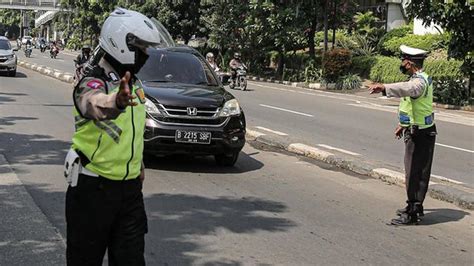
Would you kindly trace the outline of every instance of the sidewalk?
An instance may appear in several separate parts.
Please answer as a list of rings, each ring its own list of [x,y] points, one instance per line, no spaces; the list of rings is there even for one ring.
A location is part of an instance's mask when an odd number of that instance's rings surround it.
[[[0,154],[0,212],[2,217],[0,227],[0,265],[65,265],[65,241],[39,208],[9,165],[3,154]]]

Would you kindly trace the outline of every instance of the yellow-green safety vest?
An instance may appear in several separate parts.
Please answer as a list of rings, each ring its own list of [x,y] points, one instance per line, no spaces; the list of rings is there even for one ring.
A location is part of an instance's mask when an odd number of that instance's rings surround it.
[[[81,116],[76,106],[74,109],[75,123],[76,129],[72,141],[72,148],[81,153],[86,157],[89,162],[81,162],[85,168],[99,175],[112,180],[125,180],[137,178],[140,174],[141,167],[143,156],[143,140],[145,125],[145,116],[146,116],[144,104],[141,104],[137,97],[134,101],[139,104],[136,106],[128,106],[116,119],[99,121],[87,119]],[[109,93],[118,92],[118,87],[108,92]],[[138,87],[134,86],[132,88],[133,95]]]
[[[419,72],[417,76],[424,79],[425,83],[422,95],[415,99],[409,97],[405,97],[401,98],[399,108],[398,114],[400,126],[407,127],[414,125],[418,126],[421,129],[431,127],[434,123],[434,116],[432,104],[433,102],[433,87],[431,78],[424,72]]]

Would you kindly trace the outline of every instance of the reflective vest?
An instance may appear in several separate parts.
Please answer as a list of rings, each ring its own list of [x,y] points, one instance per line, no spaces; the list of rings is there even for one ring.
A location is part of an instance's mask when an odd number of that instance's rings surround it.
[[[81,116],[76,106],[74,109],[75,121],[76,129],[72,141],[73,141],[72,148],[82,153],[81,163],[87,169],[99,175],[112,180],[125,180],[137,178],[140,174],[141,167],[143,156],[143,140],[145,125],[145,117],[146,115],[144,105],[139,102],[138,97],[133,100],[139,104],[136,106],[128,106],[116,119],[99,121],[87,119]],[[118,87],[108,92],[109,93],[118,92]],[[133,85],[132,92],[134,94],[137,87]]]
[[[431,78],[424,72],[417,73],[417,77],[424,79],[425,83],[424,89],[422,94],[418,98],[414,99],[410,97],[405,97],[401,98],[399,108],[398,114],[399,118],[399,122],[401,126],[406,127],[416,125],[421,129],[431,127],[434,123],[434,116],[432,104],[433,102],[433,87]]]

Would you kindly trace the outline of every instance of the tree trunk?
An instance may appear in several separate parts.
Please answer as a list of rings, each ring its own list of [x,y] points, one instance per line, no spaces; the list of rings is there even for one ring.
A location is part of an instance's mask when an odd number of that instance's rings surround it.
[[[284,58],[284,52],[280,51],[278,51],[278,56],[277,73],[277,78],[282,78],[283,74]]]
[[[326,52],[328,49],[328,1],[330,0],[325,0],[323,9],[324,15],[324,51]]]
[[[317,19],[318,15],[317,11],[317,7],[315,6],[316,11],[312,20],[312,21],[308,35],[309,54],[310,58],[315,59],[315,36],[317,25]]]
[[[334,50],[336,39],[336,29],[337,7],[337,0],[334,0],[334,4],[332,25],[333,30],[332,43],[332,47]]]

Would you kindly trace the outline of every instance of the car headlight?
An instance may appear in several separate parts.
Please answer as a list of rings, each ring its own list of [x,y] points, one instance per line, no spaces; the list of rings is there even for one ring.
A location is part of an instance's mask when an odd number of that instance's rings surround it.
[[[145,111],[148,113],[152,115],[160,115],[161,113],[157,106],[152,101],[147,98],[145,98]]]
[[[241,112],[239,102],[235,99],[233,99],[226,102],[221,110],[220,109],[219,116],[222,117],[226,117],[240,115]]]
[[[10,55],[9,55],[6,57],[8,61],[9,60],[13,59],[16,57],[14,56],[16,55],[12,54]]]

